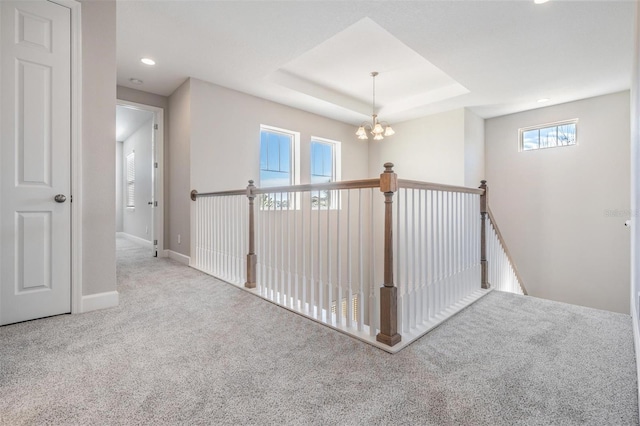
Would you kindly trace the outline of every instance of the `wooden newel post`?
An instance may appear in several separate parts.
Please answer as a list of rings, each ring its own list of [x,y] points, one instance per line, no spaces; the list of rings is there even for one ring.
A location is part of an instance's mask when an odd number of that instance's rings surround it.
[[[487,244],[486,235],[486,222],[488,214],[488,188],[486,184],[487,180],[482,180],[479,188],[484,190],[480,197],[481,228],[481,288],[486,289],[490,288],[490,284],[488,280]]]
[[[251,288],[256,288],[256,274],[257,256],[255,253],[255,241],[254,218],[254,200],[256,196],[254,193],[255,186],[253,180],[248,180],[249,184],[247,187],[247,197],[249,201],[249,252],[247,255],[247,264],[246,262],[247,270],[247,280],[244,287]]]
[[[380,332],[376,337],[377,341],[381,342],[389,346],[393,346],[401,341],[401,337],[397,330],[397,287],[394,286],[393,277],[393,237],[392,233],[393,219],[393,194],[398,190],[397,175],[393,172],[393,163],[384,163],[385,170],[380,176],[380,191],[384,193],[385,198],[384,259],[384,283],[380,290]]]

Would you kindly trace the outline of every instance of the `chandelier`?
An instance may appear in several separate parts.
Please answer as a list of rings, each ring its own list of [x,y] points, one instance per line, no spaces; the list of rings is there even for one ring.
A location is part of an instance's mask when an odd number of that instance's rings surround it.
[[[374,71],[370,74],[373,81],[373,95],[372,118],[372,122],[363,122],[358,128],[356,132],[358,139],[364,140],[369,139],[366,130],[369,130],[374,140],[380,140],[384,139],[384,136],[390,136],[396,133],[389,124],[383,121],[378,121],[375,109],[375,78],[379,73]]]

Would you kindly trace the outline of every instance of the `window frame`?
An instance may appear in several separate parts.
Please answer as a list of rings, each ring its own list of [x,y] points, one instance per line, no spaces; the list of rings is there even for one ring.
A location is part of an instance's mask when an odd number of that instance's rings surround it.
[[[260,127],[259,147],[258,170],[258,184],[260,188],[267,187],[263,186],[261,175],[263,170],[260,163],[260,158],[262,150],[262,139],[261,135],[263,131],[274,133],[283,134],[291,137],[290,152],[290,181],[288,186],[300,184],[300,132],[296,132],[291,130],[261,124]]]
[[[570,147],[578,145],[578,125],[579,119],[577,118],[565,120],[552,122],[538,125],[520,128],[518,130],[518,136],[519,152],[526,152],[537,151],[556,148]],[[557,133],[557,128],[569,124],[575,125],[575,142],[572,144],[541,147],[530,149],[525,149],[524,144],[524,134],[529,131],[538,130],[538,131],[555,127]],[[538,145],[541,143],[538,139]]]
[[[270,188],[270,186],[264,186],[262,180],[262,167],[261,163],[262,147],[262,131],[273,133],[282,134],[291,137],[290,148],[290,182],[287,186],[300,185],[300,132],[290,130],[268,125],[261,124],[258,141],[259,145],[258,154],[259,152],[258,165],[258,187],[263,188]],[[272,205],[265,206],[266,202],[274,202],[273,209],[277,209],[278,200],[266,200],[266,193],[258,198],[258,203],[261,210],[272,210]],[[287,206],[282,208],[287,210],[294,209],[298,209],[297,202],[295,206],[289,205],[287,199]]]
[[[311,136],[309,144],[309,182],[312,183],[313,155],[312,145],[315,143],[327,145],[331,146],[332,170],[332,176],[330,182],[337,182],[342,180],[341,171],[341,142],[321,137]],[[340,209],[340,200],[332,196],[330,205],[323,208],[334,209]],[[336,193],[339,195],[341,191],[330,191]],[[312,191],[312,194],[316,192],[318,191]],[[317,208],[316,206],[312,206],[312,208]]]

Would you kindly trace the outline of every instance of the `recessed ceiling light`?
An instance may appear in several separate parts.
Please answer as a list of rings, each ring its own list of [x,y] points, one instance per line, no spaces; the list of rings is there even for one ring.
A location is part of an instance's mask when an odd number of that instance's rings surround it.
[[[540,103],[547,102],[551,99],[547,98],[540,98],[542,99],[538,99],[537,102]]]
[[[139,85],[143,84],[143,81],[139,79],[135,78],[130,78],[129,81],[133,84]]]
[[[153,59],[145,57],[146,58],[142,58],[141,61],[142,63],[147,65],[151,65],[151,66],[156,64],[156,63]]]
[[[534,3],[537,4],[542,4],[547,2],[550,0],[534,0]]]

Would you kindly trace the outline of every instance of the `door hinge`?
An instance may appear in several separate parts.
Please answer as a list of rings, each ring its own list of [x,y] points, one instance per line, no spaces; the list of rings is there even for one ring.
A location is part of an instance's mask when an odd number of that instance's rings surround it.
[[[154,130],[158,130],[159,126],[158,128],[158,124],[154,124]]]
[[[155,162],[154,165],[155,168],[158,168],[158,162]]]

